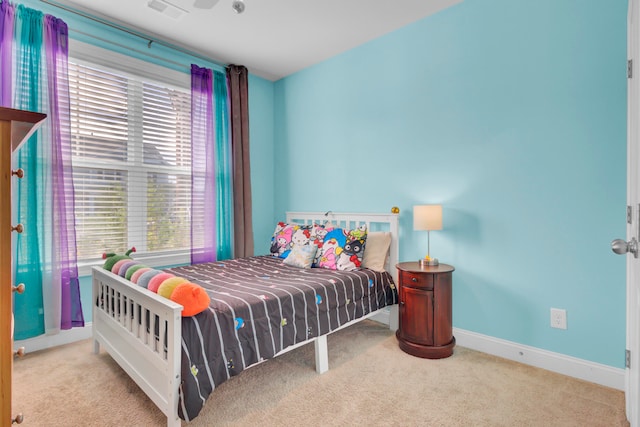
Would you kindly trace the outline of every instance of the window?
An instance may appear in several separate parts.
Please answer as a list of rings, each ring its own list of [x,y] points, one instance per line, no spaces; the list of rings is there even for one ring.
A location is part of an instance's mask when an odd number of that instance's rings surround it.
[[[190,185],[191,181],[190,122],[190,89],[116,70],[105,66],[70,58],[69,68],[72,156],[75,192],[76,234],[79,264],[94,262],[105,252],[124,252],[132,246],[136,247],[138,258],[165,256],[185,255],[190,247]],[[165,261],[154,265],[171,264]]]

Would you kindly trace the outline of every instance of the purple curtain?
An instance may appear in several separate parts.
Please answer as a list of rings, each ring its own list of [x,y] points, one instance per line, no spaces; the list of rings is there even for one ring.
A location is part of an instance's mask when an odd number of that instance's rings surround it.
[[[214,121],[213,100],[213,73],[211,69],[202,68],[192,63],[191,68],[191,125],[192,163],[191,216],[191,264],[216,261],[216,193]]]
[[[7,1],[3,1],[0,5],[0,106],[11,107],[12,101],[12,48],[15,10],[14,6]]]
[[[50,109],[49,114],[52,142],[51,150],[53,227],[54,284],[59,281],[61,288],[61,309],[60,328],[65,329],[84,325],[79,286],[76,249],[74,190],[71,157],[71,141],[68,66],[68,29],[65,22],[50,15],[44,15],[44,33],[47,69],[47,75]]]

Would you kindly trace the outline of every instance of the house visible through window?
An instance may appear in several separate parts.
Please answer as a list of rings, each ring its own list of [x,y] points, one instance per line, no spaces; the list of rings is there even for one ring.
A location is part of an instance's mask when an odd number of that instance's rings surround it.
[[[139,254],[156,255],[186,253],[190,246],[190,188],[191,182],[190,159],[190,88],[182,88],[82,61],[70,59],[69,70],[73,175],[74,179],[78,260],[86,262],[100,258],[103,252],[124,252],[133,245]]]

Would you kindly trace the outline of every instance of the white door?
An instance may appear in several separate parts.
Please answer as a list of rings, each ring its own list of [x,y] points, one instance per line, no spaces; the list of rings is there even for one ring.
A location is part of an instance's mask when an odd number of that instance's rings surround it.
[[[625,383],[626,413],[631,427],[640,427],[640,416],[639,412],[640,404],[640,319],[640,260],[638,252],[638,242],[640,230],[640,148],[638,126],[640,119],[639,101],[640,97],[640,35],[639,31],[640,17],[640,0],[629,0],[628,7],[628,54],[631,70],[628,82],[627,180],[627,240],[613,240],[612,249],[617,253],[627,253],[627,323],[626,327],[627,357],[626,379]]]

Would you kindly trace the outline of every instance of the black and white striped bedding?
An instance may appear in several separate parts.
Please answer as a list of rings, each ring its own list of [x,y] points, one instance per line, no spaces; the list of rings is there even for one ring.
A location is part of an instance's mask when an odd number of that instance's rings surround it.
[[[179,416],[188,421],[197,416],[209,395],[215,387],[255,363],[270,358],[290,346],[328,333],[350,321],[397,302],[396,289],[390,274],[366,270],[345,272],[317,268],[305,269],[284,265],[281,259],[270,256],[259,256],[176,268],[165,270],[206,288],[211,300],[210,309],[192,317],[184,317],[182,324],[182,383],[180,389]]]

